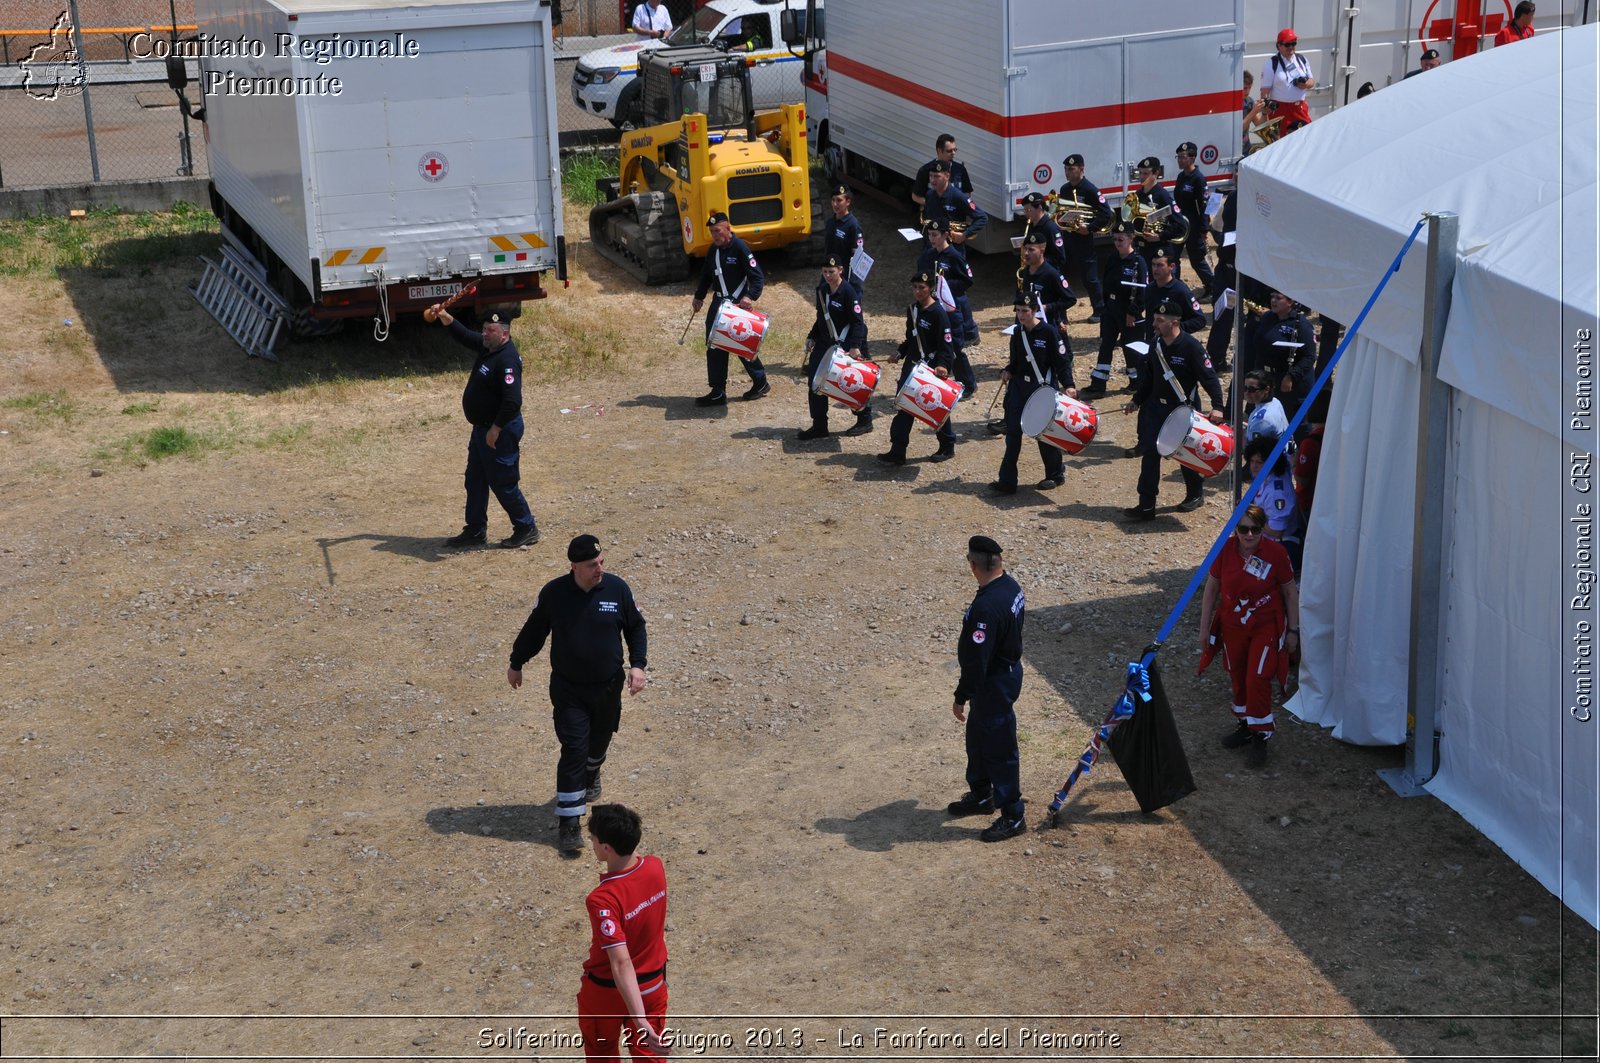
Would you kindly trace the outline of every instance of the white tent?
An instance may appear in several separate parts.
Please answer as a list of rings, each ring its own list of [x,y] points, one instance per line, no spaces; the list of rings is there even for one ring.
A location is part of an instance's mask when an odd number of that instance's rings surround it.
[[[1597,925],[1600,711],[1585,722],[1572,713],[1575,670],[1592,675],[1572,638],[1600,615],[1572,604],[1589,569],[1570,471],[1600,447],[1600,417],[1571,427],[1594,355],[1577,349],[1596,338],[1597,320],[1597,26],[1587,25],[1482,53],[1386,88],[1295,133],[1241,165],[1238,268],[1336,319],[1351,323],[1423,212],[1453,212],[1460,217],[1456,272],[1439,376],[1452,390],[1444,478],[1445,512],[1439,677],[1440,767],[1428,787],[1591,923]],[[1342,359],[1307,545],[1302,591],[1304,664],[1293,711],[1355,744],[1397,744],[1405,741],[1419,367],[1427,247],[1419,239]],[[1599,468],[1591,495],[1600,514]]]

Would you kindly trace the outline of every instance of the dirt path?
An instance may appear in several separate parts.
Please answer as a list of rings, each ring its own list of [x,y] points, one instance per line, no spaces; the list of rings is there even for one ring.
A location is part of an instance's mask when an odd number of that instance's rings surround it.
[[[1221,502],[1132,531],[1113,516],[1133,495],[1132,423],[1113,415],[1057,493],[986,498],[1001,446],[981,430],[1002,347],[985,340],[978,401],[960,407],[957,460],[888,471],[874,460],[887,435],[796,444],[805,402],[796,367],[810,294],[783,275],[763,303],[775,316],[773,395],[708,414],[690,402],[704,388],[699,348],[673,345],[689,305],[687,286],[641,292],[578,245],[575,282],[516,326],[532,376],[525,483],[546,538],[533,550],[445,553],[438,543],[460,525],[461,357],[431,335],[404,334],[377,356],[355,338],[293,351],[282,367],[246,362],[182,291],[192,258],[136,275],[24,279],[0,289],[0,431],[0,709],[0,833],[5,859],[3,1010],[15,1014],[238,1015],[253,1019],[5,1019],[6,1053],[573,1056],[572,996],[587,937],[580,902],[596,871],[553,850],[553,743],[539,659],[521,693],[504,686],[504,657],[540,583],[563,570],[566,539],[592,530],[650,617],[652,687],[629,705],[605,776],[606,796],[638,807],[671,881],[672,1002],[686,1055],[929,1056],[1547,1056],[1559,1051],[1556,1020],[1470,1017],[1561,1011],[1560,984],[1594,968],[1593,934],[1464,822],[1430,798],[1401,802],[1373,774],[1399,754],[1346,747],[1286,717],[1268,771],[1251,773],[1214,741],[1228,723],[1222,677],[1193,680],[1193,614],[1162,657],[1200,792],[1157,816],[1143,817],[1109,760],[1083,782],[1061,826],[990,847],[942,807],[962,790],[961,730],[949,716],[954,634],[972,590],[960,553],[977,530],[998,538],[1029,597],[1021,770],[1035,823],[1226,516]],[[910,255],[886,234],[898,219],[866,206],[879,267],[868,302],[876,337],[891,329]],[[199,455],[130,462],[137,433],[175,424],[204,438]],[[977,301],[987,331],[1004,320],[1009,267],[985,261]],[[935,449],[919,429],[912,457]]]

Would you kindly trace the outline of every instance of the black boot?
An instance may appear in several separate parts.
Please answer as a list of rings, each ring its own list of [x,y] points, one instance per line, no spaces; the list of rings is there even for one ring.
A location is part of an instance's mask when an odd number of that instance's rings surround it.
[[[935,454],[930,456],[929,461],[934,462],[943,462],[952,459],[955,455],[955,445],[953,441],[950,442],[942,441],[938,450]]]

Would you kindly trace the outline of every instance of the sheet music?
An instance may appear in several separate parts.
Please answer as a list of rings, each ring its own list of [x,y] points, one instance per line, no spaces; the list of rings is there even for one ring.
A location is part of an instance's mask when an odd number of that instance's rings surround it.
[[[875,260],[865,251],[864,246],[858,246],[849,263],[850,277],[864,281],[868,276]]]
[[[913,242],[922,239],[922,233],[915,229],[901,227],[897,230],[899,234],[909,242]]]

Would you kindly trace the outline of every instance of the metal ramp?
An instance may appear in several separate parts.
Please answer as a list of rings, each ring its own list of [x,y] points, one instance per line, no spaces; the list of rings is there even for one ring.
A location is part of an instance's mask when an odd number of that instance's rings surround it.
[[[248,355],[276,361],[275,349],[291,317],[291,307],[271,286],[261,265],[224,229],[225,240],[221,247],[220,261],[200,256],[205,268],[199,282],[189,291]]]

